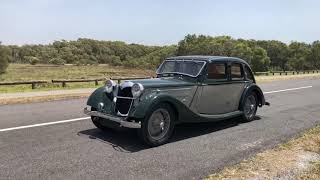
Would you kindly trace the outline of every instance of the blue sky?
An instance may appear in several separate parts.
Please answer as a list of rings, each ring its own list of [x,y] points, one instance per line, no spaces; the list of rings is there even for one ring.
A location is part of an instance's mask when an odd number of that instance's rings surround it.
[[[229,35],[236,38],[255,39],[274,39],[286,42],[297,41],[311,42],[320,39],[320,1],[314,0],[227,0],[148,0],[70,0],[0,0],[0,40],[5,44],[44,44],[63,39],[68,40],[74,40],[81,37],[102,40],[119,40],[131,43],[140,43],[150,45],[158,45],[175,44],[187,34],[202,34],[214,36],[223,35]]]

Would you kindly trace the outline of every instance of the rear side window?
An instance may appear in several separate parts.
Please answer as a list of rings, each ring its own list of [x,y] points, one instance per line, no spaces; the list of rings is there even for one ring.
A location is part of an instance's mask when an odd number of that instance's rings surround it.
[[[242,69],[242,65],[238,63],[233,63],[231,66],[231,76],[232,80],[240,80],[244,79],[244,75]]]
[[[223,63],[213,63],[208,65],[208,71],[207,78],[210,79],[225,80],[227,79],[226,72],[226,65]]]
[[[249,80],[253,82],[254,80],[253,74],[252,73],[249,67],[247,66],[245,66],[245,74],[248,80]]]

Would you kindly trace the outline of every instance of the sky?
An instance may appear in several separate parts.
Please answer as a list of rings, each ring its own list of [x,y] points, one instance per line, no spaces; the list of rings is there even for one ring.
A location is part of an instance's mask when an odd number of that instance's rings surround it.
[[[149,45],[163,45],[176,44],[188,34],[201,34],[213,36],[227,35],[237,38],[265,40],[278,40],[288,43],[292,41],[301,41],[309,43],[320,39],[320,0],[314,0],[191,0],[0,0],[0,40],[4,44],[14,44],[18,45],[29,44],[46,44],[51,43],[55,40],[75,40],[79,38],[90,38],[100,40],[117,40],[129,43],[137,43]]]

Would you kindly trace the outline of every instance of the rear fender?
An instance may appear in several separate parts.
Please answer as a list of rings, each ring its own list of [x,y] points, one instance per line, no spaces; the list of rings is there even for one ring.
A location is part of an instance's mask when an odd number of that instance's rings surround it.
[[[243,111],[243,109],[245,101],[245,97],[249,94],[253,92],[255,92],[257,96],[258,100],[258,106],[261,107],[266,104],[263,92],[262,91],[259,86],[258,86],[255,84],[251,84],[247,86],[244,91],[241,97],[239,106],[239,110],[242,111]]]

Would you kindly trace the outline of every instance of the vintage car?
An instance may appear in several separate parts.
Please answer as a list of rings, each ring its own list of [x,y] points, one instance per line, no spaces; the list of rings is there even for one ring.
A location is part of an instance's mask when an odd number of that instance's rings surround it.
[[[208,56],[179,56],[165,59],[159,67],[157,71],[157,78],[125,81],[119,84],[111,80],[106,81],[106,85],[95,90],[89,98],[84,113],[90,116],[95,126],[103,130],[120,127],[137,128],[140,138],[147,144],[151,146],[157,146],[166,143],[170,137],[176,124],[186,122],[191,123],[216,121],[239,116],[245,121],[252,121],[256,115],[257,107],[261,107],[264,105],[270,105],[265,100],[263,93],[256,83],[250,67],[247,62],[241,59],[232,57]]]

